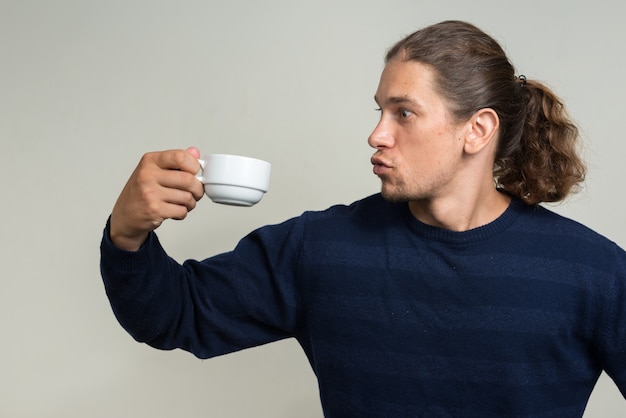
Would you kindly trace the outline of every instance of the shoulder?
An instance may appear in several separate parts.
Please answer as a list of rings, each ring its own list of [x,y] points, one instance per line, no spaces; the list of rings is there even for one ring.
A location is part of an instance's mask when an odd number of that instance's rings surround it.
[[[406,205],[398,204],[394,204],[387,201],[379,194],[372,195],[348,204],[337,204],[321,210],[308,210],[299,215],[274,225],[268,225],[262,228],[273,228],[279,226],[290,226],[310,224],[317,224],[352,221],[358,222],[363,221],[381,220],[389,217],[389,215],[400,213]]]
[[[615,242],[577,221],[557,213],[543,206],[538,205],[530,206],[520,204],[519,211],[521,215],[514,226],[515,232],[522,241],[525,236],[529,242],[534,242],[537,248],[550,248],[556,252],[568,253],[570,257],[575,257],[580,262],[586,260],[595,264],[615,264],[616,261],[623,264],[626,257],[624,250],[618,246]]]
[[[402,203],[398,204],[387,201],[379,194],[375,194],[349,204],[338,204],[321,211],[312,211],[306,212],[300,217],[309,223],[332,223],[337,222],[386,224],[388,222],[392,222],[402,217],[403,214],[407,213],[407,205]]]
[[[355,239],[355,235],[367,235],[376,234],[382,231],[406,226],[406,218],[408,211],[406,204],[397,204],[386,201],[380,194],[375,194],[349,204],[339,204],[331,206],[323,210],[317,210],[307,211],[296,217],[289,219],[278,225],[271,225],[261,228],[261,230],[281,234],[287,233],[300,239],[335,239],[342,237]]]
[[[310,213],[316,213],[322,216],[346,215],[348,214],[353,215],[365,215],[377,210],[381,210],[386,211],[392,209],[395,205],[384,199],[379,192],[377,193],[366,197],[362,199],[355,201],[350,204],[340,204],[334,205],[322,211],[312,212]]]
[[[525,216],[521,218],[525,226],[531,230],[540,231],[544,233],[559,237],[575,240],[580,240],[595,244],[614,245],[614,243],[604,236],[575,220],[559,214],[550,209],[540,205],[528,206],[522,210]]]

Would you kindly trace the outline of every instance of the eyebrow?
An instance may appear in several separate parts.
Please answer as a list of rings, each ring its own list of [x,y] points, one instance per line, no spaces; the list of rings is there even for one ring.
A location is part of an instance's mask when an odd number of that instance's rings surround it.
[[[421,107],[421,106],[418,102],[407,95],[404,95],[400,96],[392,96],[388,98],[385,100],[385,104],[393,105],[396,104],[404,104],[408,103],[414,106]],[[376,96],[374,96],[374,99],[377,104],[380,104]]]

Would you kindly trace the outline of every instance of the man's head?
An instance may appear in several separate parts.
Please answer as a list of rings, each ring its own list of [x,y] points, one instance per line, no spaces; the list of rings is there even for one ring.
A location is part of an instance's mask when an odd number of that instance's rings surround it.
[[[429,68],[433,74],[433,88],[445,99],[452,119],[457,123],[463,123],[486,109],[493,111],[498,120],[497,135],[494,150],[494,160],[490,165],[498,188],[531,204],[563,200],[569,193],[576,190],[585,177],[586,167],[579,154],[579,141],[578,128],[570,119],[561,100],[545,85],[537,81],[514,76],[514,68],[497,42],[492,38],[471,24],[458,21],[445,21],[422,29],[404,38],[391,48],[386,56],[387,66],[394,61],[418,63]]]
[[[393,201],[433,199],[457,194],[461,190],[470,188],[493,187],[492,171],[500,134],[519,122],[522,105],[520,86],[516,83],[512,67],[498,44],[473,26],[460,22],[444,22],[414,33],[398,43],[388,53],[385,66],[375,98],[382,112],[381,118],[368,143],[378,151],[372,159],[375,173],[382,179],[382,194]],[[518,96],[520,103],[512,103],[510,94]]]
[[[524,100],[520,83],[515,76],[514,69],[500,45],[491,37],[476,27],[468,23],[459,21],[445,21],[422,29],[406,37],[394,45],[387,53],[386,62],[395,59],[420,62],[433,70],[435,77],[435,88],[447,101],[451,115],[458,121],[465,121],[480,109],[489,108],[495,111],[499,119],[500,143],[498,155],[506,154],[504,148],[517,148],[523,127],[524,117]]]

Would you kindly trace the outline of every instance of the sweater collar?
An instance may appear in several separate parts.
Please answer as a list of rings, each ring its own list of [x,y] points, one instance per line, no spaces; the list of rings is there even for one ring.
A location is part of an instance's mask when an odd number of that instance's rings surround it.
[[[424,238],[443,242],[456,245],[465,245],[484,240],[493,237],[508,228],[519,219],[523,212],[532,208],[518,199],[512,197],[511,202],[505,211],[497,218],[493,221],[485,225],[476,228],[461,232],[448,230],[443,228],[432,226],[424,223],[415,218],[410,211],[407,203],[402,203],[405,218],[412,230]]]

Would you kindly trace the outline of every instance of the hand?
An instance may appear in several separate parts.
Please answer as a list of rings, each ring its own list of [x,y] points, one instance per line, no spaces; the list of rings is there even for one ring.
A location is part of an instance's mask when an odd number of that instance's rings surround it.
[[[203,196],[203,185],[194,175],[201,169],[198,160],[200,153],[197,148],[190,148],[186,150],[174,150],[150,153],[144,155],[123,189],[112,211],[110,226],[110,237],[115,245],[125,250],[134,251],[138,250],[148,236],[149,232],[157,228],[167,219],[184,219],[190,211],[194,209],[198,200]]]

